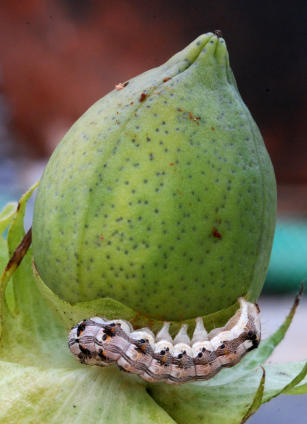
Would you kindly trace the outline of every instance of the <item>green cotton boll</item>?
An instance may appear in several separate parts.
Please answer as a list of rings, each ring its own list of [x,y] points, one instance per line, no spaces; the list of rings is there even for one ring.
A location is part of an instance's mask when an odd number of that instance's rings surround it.
[[[263,285],[269,261],[276,217],[276,188],[273,168],[258,128],[241,98],[231,70],[225,40],[209,32],[201,36],[164,64],[122,84],[92,106],[72,127],[55,150],[47,165],[38,190],[33,221],[33,249],[35,262],[41,278],[58,295],[71,303],[109,297],[155,319],[177,320],[203,316],[229,308],[241,295],[255,302]]]

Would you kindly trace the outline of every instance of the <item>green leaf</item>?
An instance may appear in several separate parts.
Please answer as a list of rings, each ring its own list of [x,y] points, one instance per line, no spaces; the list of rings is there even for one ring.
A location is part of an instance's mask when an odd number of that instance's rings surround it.
[[[0,215],[0,270],[4,268],[4,267],[8,261],[8,257],[7,244],[5,239],[2,234],[6,229],[14,217],[16,210],[17,206],[17,202],[12,202],[10,203],[9,203],[1,210]]]
[[[0,213],[0,275],[2,270],[7,263],[9,259],[9,254],[8,249],[7,242],[2,233],[6,230],[8,226],[13,219],[15,215],[17,208],[17,202],[10,202],[4,207]],[[8,300],[9,298],[9,302],[14,308],[14,303],[13,288],[12,284],[9,284],[6,290],[6,296]],[[0,323],[0,334],[1,332],[1,321]],[[0,296],[0,302],[1,300],[1,294]],[[1,312],[1,306],[0,309]]]
[[[164,424],[174,424],[173,420],[155,403],[145,390],[143,385],[135,378],[129,378],[116,370],[106,370],[80,367],[76,370],[58,369],[51,368],[43,369],[36,367],[27,367],[0,361],[0,388],[1,398],[6,400],[1,402],[0,419],[1,424],[26,423],[33,423],[98,424],[103,423]]]
[[[152,385],[150,389],[151,394],[158,404],[162,407],[175,419],[177,423],[184,424],[204,423],[207,424],[235,424],[240,423],[255,402],[255,395],[262,380],[263,374],[261,368],[259,368],[247,378],[243,377],[237,380],[232,383],[216,385],[208,384],[210,382],[188,384],[177,387],[164,385]]]
[[[0,233],[2,234],[4,231],[6,229],[13,218],[15,214],[17,207],[17,203],[15,202],[10,202],[1,210],[0,215]]]
[[[263,398],[263,403],[267,402],[280,394],[300,394],[307,393],[306,377],[307,373],[307,361],[303,361],[298,363],[272,364],[270,366],[266,367],[267,371],[267,381]]]
[[[288,389],[284,391],[284,394],[288,394],[295,395],[303,394],[307,393],[307,380],[306,376],[303,380],[303,384],[302,382],[296,386],[290,389]]]
[[[265,376],[265,372],[264,368],[262,368],[263,374],[262,372],[262,377],[259,384],[257,391],[253,400],[253,401],[244,417],[242,419],[242,424],[246,422],[258,409],[261,406],[263,397],[264,390]]]

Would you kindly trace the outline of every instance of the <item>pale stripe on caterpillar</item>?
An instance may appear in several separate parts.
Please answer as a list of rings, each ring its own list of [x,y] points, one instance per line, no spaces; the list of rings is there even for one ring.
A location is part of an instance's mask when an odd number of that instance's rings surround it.
[[[223,367],[231,367],[237,364],[246,353],[258,346],[261,336],[259,312],[259,305],[248,302],[243,298],[239,298],[240,308],[224,327],[215,329],[208,334],[204,326],[202,318],[197,318],[192,340],[188,337],[186,324],[182,325],[181,329],[173,340],[169,333],[169,323],[165,323],[155,338],[151,330],[147,328],[134,330],[130,323],[120,319],[110,321],[104,318],[95,317],[81,322],[73,327],[69,335],[69,348],[81,363],[89,365],[108,366],[116,363],[123,370],[138,375],[145,380],[151,382],[165,382],[169,384],[179,384],[192,381],[207,380],[211,378]]]

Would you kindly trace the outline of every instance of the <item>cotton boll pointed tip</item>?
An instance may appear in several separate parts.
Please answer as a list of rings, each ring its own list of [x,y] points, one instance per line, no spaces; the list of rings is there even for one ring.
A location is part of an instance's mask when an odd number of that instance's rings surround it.
[[[205,86],[210,86],[215,89],[219,89],[222,83],[233,82],[229,64],[229,57],[226,44],[224,39],[216,34],[210,32],[199,37],[182,51],[173,57],[170,62],[174,59],[178,61],[180,73],[187,70],[187,74],[182,75],[187,82],[195,84],[196,80]]]
[[[193,62],[197,59],[202,50],[214,35],[213,33],[209,32],[210,33],[203,34],[201,35],[192,42],[185,48],[181,51],[176,54],[171,58],[169,60],[166,64],[179,63],[183,60],[186,62],[188,61],[192,63]]]
[[[224,39],[211,32],[200,36],[180,52],[173,56],[166,64],[172,67],[175,63],[178,67],[177,73],[181,73],[190,67],[196,67],[200,65],[202,67],[206,66],[206,72],[209,72],[210,67],[215,66],[220,64],[225,65],[228,60],[228,54],[226,44]]]

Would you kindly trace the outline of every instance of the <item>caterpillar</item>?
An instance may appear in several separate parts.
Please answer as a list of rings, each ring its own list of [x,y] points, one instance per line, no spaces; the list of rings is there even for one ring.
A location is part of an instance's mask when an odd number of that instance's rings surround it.
[[[204,326],[202,318],[196,318],[196,324],[191,341],[187,333],[188,324],[183,324],[173,341],[169,331],[170,323],[166,322],[156,336],[147,328],[134,330],[132,326],[128,321],[117,319],[111,321],[104,318],[96,317],[81,321],[70,330],[68,345],[70,350],[81,363],[89,365],[108,366],[116,363],[121,370],[138,375],[143,379],[149,382],[164,382],[170,384],[180,384],[193,381],[208,380],[218,373],[222,367],[231,367],[237,364],[245,354],[259,345],[261,334],[259,314],[260,310],[257,304],[250,303],[243,298],[238,298],[240,307],[224,327],[214,329],[208,334]]]

